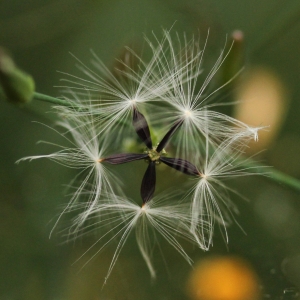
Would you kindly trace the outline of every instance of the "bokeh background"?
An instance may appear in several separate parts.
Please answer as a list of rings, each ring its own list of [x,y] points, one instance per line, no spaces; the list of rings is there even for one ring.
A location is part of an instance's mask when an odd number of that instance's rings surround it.
[[[35,102],[23,108],[1,101],[0,106],[0,163],[1,204],[0,209],[0,299],[62,299],[70,300],[119,299],[202,299],[220,300],[251,299],[299,299],[300,277],[300,192],[263,177],[242,178],[230,184],[250,200],[246,201],[232,195],[240,211],[237,220],[242,229],[234,223],[228,228],[229,244],[225,243],[217,227],[212,249],[207,254],[186,244],[187,250],[195,262],[194,270],[167,244],[162,243],[163,257],[157,247],[154,262],[158,275],[156,281],[151,280],[133,236],[124,248],[109,280],[102,290],[102,285],[115,247],[109,247],[81,270],[84,260],[74,263],[95,239],[90,237],[72,244],[65,244],[57,232],[49,240],[49,234],[62,207],[67,201],[64,187],[74,176],[72,171],[45,160],[15,165],[16,160],[28,155],[50,153],[53,149],[45,145],[35,145],[38,140],[62,142],[54,132],[32,121],[40,122],[51,126],[56,119],[48,104]],[[18,65],[32,75],[36,81],[37,91],[54,96],[60,96],[58,86],[62,77],[57,70],[81,76],[69,51],[88,65],[91,58],[90,48],[109,66],[114,66],[114,59],[120,55],[124,45],[135,45],[139,50],[144,48],[144,34],[161,36],[162,28],[169,29],[173,26],[172,33],[206,36],[210,28],[204,67],[208,70],[234,31],[243,31],[243,42],[233,58],[232,65],[238,60],[237,69],[221,71],[211,88],[219,85],[243,66],[244,70],[239,78],[214,98],[219,101],[243,100],[227,112],[253,125],[270,125],[269,129],[263,133],[258,144],[252,145],[249,155],[262,150],[257,157],[266,165],[270,165],[296,178],[300,178],[300,58],[300,2],[293,0],[163,0],[76,0],[20,1],[1,0],[0,5],[0,45],[9,50]],[[222,288],[225,278],[232,278],[232,296],[225,298],[212,293]],[[197,288],[212,286],[208,296],[197,294]],[[249,287],[248,299],[241,291],[243,286],[236,278],[246,278],[245,291]],[[120,168],[129,177],[142,170],[135,166],[129,170]],[[127,190],[137,190],[133,183]]]

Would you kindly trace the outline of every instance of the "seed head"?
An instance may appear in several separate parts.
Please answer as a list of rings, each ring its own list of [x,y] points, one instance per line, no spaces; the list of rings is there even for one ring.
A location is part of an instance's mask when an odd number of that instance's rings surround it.
[[[39,158],[48,158],[60,164],[78,170],[76,190],[63,212],[78,212],[67,230],[68,239],[75,239],[88,233],[97,232],[98,238],[94,245],[101,245],[95,255],[114,240],[118,241],[106,278],[110,275],[124,245],[131,232],[135,232],[138,246],[152,277],[156,277],[152,260],[153,246],[157,241],[155,234],[161,235],[190,265],[192,261],[180,243],[180,239],[184,239],[204,250],[208,250],[212,243],[215,222],[224,225],[226,240],[227,234],[226,227],[237,208],[230,198],[231,189],[224,183],[224,179],[253,174],[250,168],[242,168],[240,156],[251,139],[258,140],[258,132],[265,127],[253,127],[215,110],[218,103],[212,101],[212,96],[222,89],[226,84],[213,91],[208,87],[228,55],[229,51],[223,49],[210,70],[205,73],[202,65],[208,39],[208,34],[201,48],[199,39],[173,39],[168,31],[164,31],[164,38],[160,40],[154,36],[155,44],[145,38],[152,54],[149,60],[142,58],[132,50],[127,49],[129,55],[133,56],[137,62],[137,68],[131,67],[127,59],[118,63],[122,66],[114,71],[108,69],[93,52],[92,68],[78,60],[84,78],[66,74],[68,107],[55,107],[56,111],[61,120],[59,124],[63,130],[59,133],[70,144],[68,147],[56,145],[59,149],[51,154],[26,157],[20,160],[33,160]],[[172,176],[172,169],[184,174],[187,184],[192,181],[195,185],[189,190],[183,183],[181,189],[186,191],[186,196],[182,198],[179,192],[156,194],[156,165],[161,163],[167,165]],[[123,187],[132,177],[117,172],[115,165],[123,164],[130,165],[146,160],[148,164],[143,176],[136,172],[134,181],[141,197],[135,202],[125,195]],[[123,152],[123,145],[130,138],[146,147],[146,152],[138,149],[133,153]],[[158,144],[154,146],[153,133],[155,129],[160,139]]]

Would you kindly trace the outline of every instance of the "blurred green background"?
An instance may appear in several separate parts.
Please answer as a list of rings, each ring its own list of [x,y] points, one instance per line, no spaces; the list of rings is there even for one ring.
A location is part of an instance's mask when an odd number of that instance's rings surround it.
[[[80,71],[75,67],[76,62],[69,51],[88,65],[91,58],[90,48],[110,67],[125,45],[136,45],[143,49],[145,33],[150,38],[153,30],[160,37],[162,28],[190,36],[194,34],[205,37],[210,28],[209,44],[204,57],[206,67],[212,66],[226,39],[235,30],[241,30],[244,34],[243,52],[245,69],[240,82],[231,90],[216,95],[225,101],[235,98],[242,100],[250,98],[250,106],[239,105],[232,113],[250,118],[258,113],[258,125],[271,125],[260,158],[263,162],[300,179],[300,58],[300,2],[293,0],[250,0],[127,0],[98,1],[94,0],[19,1],[1,0],[0,5],[0,45],[9,50],[18,65],[32,75],[36,81],[37,91],[54,96],[60,96],[59,89],[53,87],[61,84],[59,80],[63,77],[57,70],[80,76]],[[45,160],[16,165],[15,161],[25,156],[49,153],[54,149],[46,145],[35,145],[40,139],[60,143],[59,137],[52,131],[32,121],[41,122],[51,126],[56,117],[50,112],[50,105],[36,102],[21,108],[2,102],[0,106],[1,167],[0,172],[1,202],[0,215],[0,268],[1,272],[0,289],[0,299],[64,299],[68,300],[87,299],[191,299],[187,290],[187,282],[192,270],[176,252],[166,244],[162,243],[164,259],[158,249],[154,262],[158,275],[156,281],[151,281],[147,268],[137,248],[134,236],[129,239],[106,285],[101,288],[115,247],[108,248],[80,271],[84,261],[73,264],[93,241],[92,237],[67,245],[57,233],[49,240],[49,233],[63,204],[68,200],[64,193],[65,186],[74,176],[72,171]],[[259,278],[262,299],[297,299],[300,286],[300,201],[298,192],[262,177],[237,179],[232,185],[250,200],[233,199],[241,212],[236,218],[246,234],[235,224],[229,227],[229,245],[225,244],[217,228],[212,249],[207,254],[186,244],[187,251],[196,262],[214,255],[236,255],[249,263]],[[129,177],[140,170],[138,164],[135,169],[127,170]],[[255,86],[255,78],[259,78],[259,86]],[[135,190],[136,186],[132,184],[128,189]],[[254,94],[246,93],[250,89]],[[266,99],[266,110],[263,105]]]

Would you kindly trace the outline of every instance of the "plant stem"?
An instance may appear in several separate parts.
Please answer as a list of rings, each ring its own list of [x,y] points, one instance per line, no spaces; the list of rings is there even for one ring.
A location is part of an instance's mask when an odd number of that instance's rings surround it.
[[[88,109],[90,108],[85,108],[76,104],[76,102],[72,101],[65,100],[63,99],[59,99],[51,96],[36,92],[35,91],[32,100],[37,100],[50,103],[56,105],[67,107],[74,110],[78,112],[86,112],[90,113],[92,112]],[[115,121],[118,123],[125,126],[129,126],[131,123],[126,122],[126,121],[122,119]]]
[[[258,174],[265,174],[267,179],[271,180],[278,183],[282,184],[295,190],[300,191],[300,180],[284,173],[270,166],[266,166],[258,165],[255,161],[248,159],[244,162],[239,163],[241,164],[240,165],[252,169],[250,170]],[[271,170],[266,173],[266,168],[271,169]]]
[[[272,180],[287,186],[296,190],[300,191],[300,180],[297,179],[278,170],[274,169],[273,168],[268,177],[268,178]],[[258,170],[259,172],[259,169]]]
[[[43,94],[36,92],[35,92],[33,96],[33,100],[37,100],[46,102],[58,105],[69,107],[76,108],[76,103],[72,103],[68,101]],[[79,110],[79,107],[78,108]]]

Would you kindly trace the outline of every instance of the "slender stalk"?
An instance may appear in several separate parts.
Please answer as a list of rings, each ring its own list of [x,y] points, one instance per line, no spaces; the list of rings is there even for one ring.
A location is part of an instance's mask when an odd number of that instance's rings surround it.
[[[282,184],[286,186],[294,189],[298,191],[300,191],[300,180],[297,179],[278,170],[274,169],[272,169],[272,170],[268,176],[269,179],[277,182]],[[258,167],[258,171],[259,173],[259,169]]]
[[[89,110],[78,105],[74,102],[72,101],[68,101],[63,99],[59,99],[51,96],[36,92],[34,92],[32,100],[36,100],[50,103],[56,105],[64,106],[77,111],[80,112],[84,112]],[[127,126],[131,125],[128,122],[127,123],[123,120],[118,120],[117,122],[120,124]]]
[[[76,108],[76,103],[72,103],[68,101],[43,94],[36,92],[35,92],[33,96],[33,100],[37,100],[46,102],[51,103],[57,105],[59,105],[69,107]],[[79,105],[78,108],[79,110]]]
[[[251,168],[251,172],[254,172],[258,174],[265,174],[267,179],[277,182],[295,190],[300,191],[300,180],[284,173],[270,166],[265,166],[259,165],[254,161],[249,159],[245,162],[240,164],[242,166]],[[266,174],[266,168],[270,169],[269,170]]]

